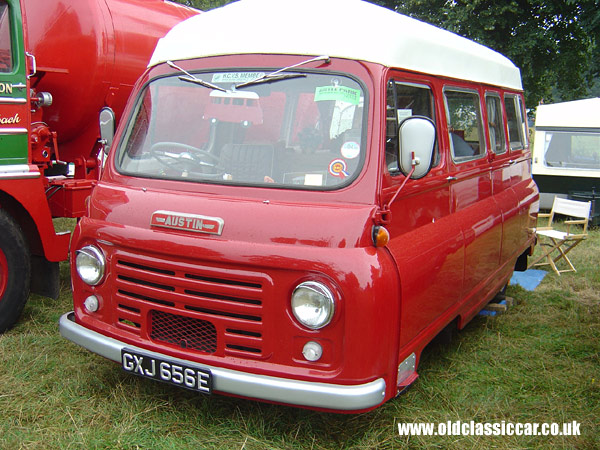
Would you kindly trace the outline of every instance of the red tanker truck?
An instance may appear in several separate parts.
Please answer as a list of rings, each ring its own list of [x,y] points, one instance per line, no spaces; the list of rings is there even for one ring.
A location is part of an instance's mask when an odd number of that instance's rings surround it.
[[[134,82],[145,68],[157,41],[174,25],[199,11],[162,0],[0,0],[0,333],[9,328],[17,321],[30,292],[55,298],[58,294],[58,262],[67,259],[70,234],[55,232],[53,217],[81,217],[85,210],[85,202],[97,179],[100,166],[100,152],[98,115],[103,107],[110,107],[118,121]]]

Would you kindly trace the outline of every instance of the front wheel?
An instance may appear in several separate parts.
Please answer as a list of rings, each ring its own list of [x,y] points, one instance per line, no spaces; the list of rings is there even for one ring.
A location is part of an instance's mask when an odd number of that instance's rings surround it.
[[[10,329],[16,322],[20,316],[29,295],[30,283],[30,261],[27,243],[18,225],[6,211],[0,209],[0,328],[0,333]]]

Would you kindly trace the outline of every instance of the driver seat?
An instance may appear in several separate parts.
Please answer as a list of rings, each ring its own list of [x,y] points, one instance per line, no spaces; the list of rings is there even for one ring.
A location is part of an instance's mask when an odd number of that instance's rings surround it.
[[[227,144],[221,149],[220,158],[220,165],[226,174],[231,175],[231,179],[238,182],[261,183],[265,182],[265,177],[272,178],[273,174],[274,154],[274,149],[272,145],[236,144]]]

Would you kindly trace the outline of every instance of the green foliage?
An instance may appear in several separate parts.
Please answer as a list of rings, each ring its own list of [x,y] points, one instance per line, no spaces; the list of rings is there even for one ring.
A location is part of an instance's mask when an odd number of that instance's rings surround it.
[[[509,57],[521,69],[526,96],[526,103],[532,107],[542,101],[569,100],[592,96],[593,80],[600,70],[600,58],[598,37],[600,33],[600,11],[597,0],[568,1],[526,0],[513,0],[502,2],[486,0],[379,0],[379,4],[457,33],[483,44]]]

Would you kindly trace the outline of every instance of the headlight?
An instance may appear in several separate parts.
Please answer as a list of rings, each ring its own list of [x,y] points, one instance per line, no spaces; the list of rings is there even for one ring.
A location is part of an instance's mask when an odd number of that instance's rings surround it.
[[[105,268],[105,258],[101,250],[100,250],[94,246],[88,245],[76,251],[76,261],[75,263],[77,272],[82,280],[89,285],[95,286],[101,282],[104,276]]]
[[[292,295],[291,301],[292,311],[296,319],[303,325],[314,330],[319,329],[329,324],[333,316],[335,308],[334,297],[330,290],[324,285],[318,282],[309,281],[299,284],[295,289]]]

